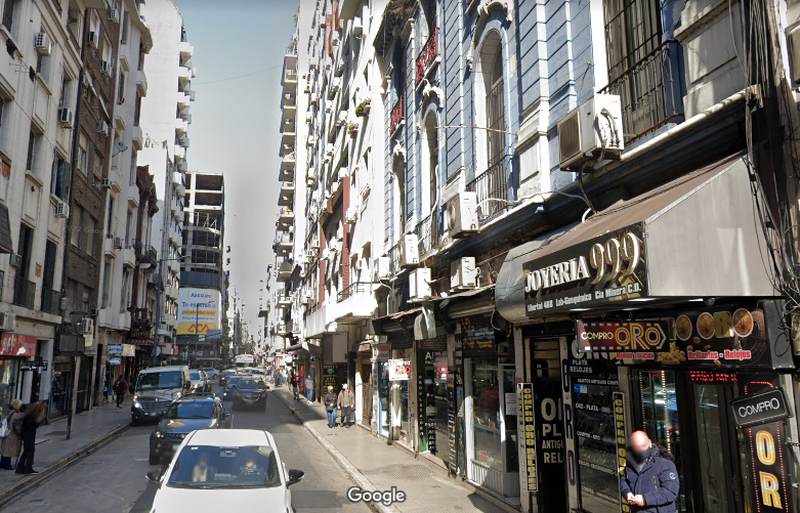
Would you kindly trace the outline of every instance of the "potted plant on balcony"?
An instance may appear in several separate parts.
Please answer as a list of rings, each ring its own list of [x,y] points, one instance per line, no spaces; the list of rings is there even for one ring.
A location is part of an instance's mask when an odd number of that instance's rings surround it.
[[[349,122],[347,125],[347,134],[354,138],[356,137],[358,133],[359,127],[358,123],[353,122]]]
[[[360,117],[364,117],[369,114],[370,110],[371,99],[367,98],[360,102],[356,108],[355,111],[356,116]]]

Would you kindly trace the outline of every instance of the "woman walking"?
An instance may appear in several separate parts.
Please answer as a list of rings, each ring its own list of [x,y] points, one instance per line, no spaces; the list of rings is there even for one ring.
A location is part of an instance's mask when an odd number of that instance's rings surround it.
[[[29,406],[26,410],[22,423],[21,435],[23,448],[22,454],[19,458],[16,469],[16,473],[21,474],[36,474],[37,472],[33,470],[33,463],[34,457],[36,432],[39,426],[45,421],[47,412],[46,402],[40,401]]]
[[[0,469],[13,470],[12,459],[18,458],[22,442],[20,433],[15,432],[14,425],[21,426],[19,421],[23,420],[24,413],[22,400],[15,400],[10,403],[11,409],[6,418],[8,428],[8,432],[5,438],[0,441]],[[15,418],[19,420],[15,423]]]

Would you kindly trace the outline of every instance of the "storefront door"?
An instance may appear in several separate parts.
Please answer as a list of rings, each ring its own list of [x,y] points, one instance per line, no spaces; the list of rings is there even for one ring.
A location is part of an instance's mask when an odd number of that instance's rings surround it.
[[[388,437],[390,425],[390,393],[389,370],[387,361],[378,361],[378,416],[377,420],[378,424],[378,434]]]
[[[638,425],[647,432],[653,441],[673,456],[681,481],[678,508],[679,512],[702,513],[725,513],[742,511],[741,482],[739,475],[740,468],[735,431],[729,419],[728,404],[735,395],[735,383],[692,382],[689,371],[659,370],[647,370],[639,369],[634,372],[634,386],[637,392],[634,414]]]

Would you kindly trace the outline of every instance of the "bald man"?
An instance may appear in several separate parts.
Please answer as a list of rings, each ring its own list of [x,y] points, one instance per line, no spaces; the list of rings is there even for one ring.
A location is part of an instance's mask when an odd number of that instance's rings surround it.
[[[654,445],[646,433],[642,431],[635,431],[630,435],[627,463],[624,474],[621,478],[621,490],[623,498],[632,506],[632,511],[636,513],[677,513],[676,502],[679,490],[679,480],[676,468],[672,460],[661,452],[658,447]]]

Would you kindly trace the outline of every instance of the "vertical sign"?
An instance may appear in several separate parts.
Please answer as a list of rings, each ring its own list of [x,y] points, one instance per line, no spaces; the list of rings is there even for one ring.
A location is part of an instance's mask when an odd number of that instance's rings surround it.
[[[567,500],[564,480],[565,474],[564,429],[562,401],[560,390],[560,381],[555,381],[551,379],[537,379],[535,383],[536,428],[537,434],[537,456],[539,485],[540,491],[539,504],[547,505],[548,511],[566,511]]]
[[[518,420],[521,439],[524,446],[527,490],[530,492],[538,492],[537,460],[535,419],[536,415],[534,406],[533,387],[531,383],[517,383]]]
[[[785,455],[783,451],[785,443],[782,422],[774,422],[747,429],[747,438],[751,456],[753,475],[755,510],[761,513],[791,512],[793,508],[788,491],[791,485],[787,481],[787,473],[784,467]]]
[[[625,428],[624,399],[624,393],[618,391],[612,393],[612,399],[614,416],[615,436],[617,464],[620,477],[624,475],[627,463],[626,433]],[[620,488],[618,496],[620,497],[620,511],[623,513],[631,513],[631,507],[622,496],[621,485],[621,480],[619,480],[620,484]]]

